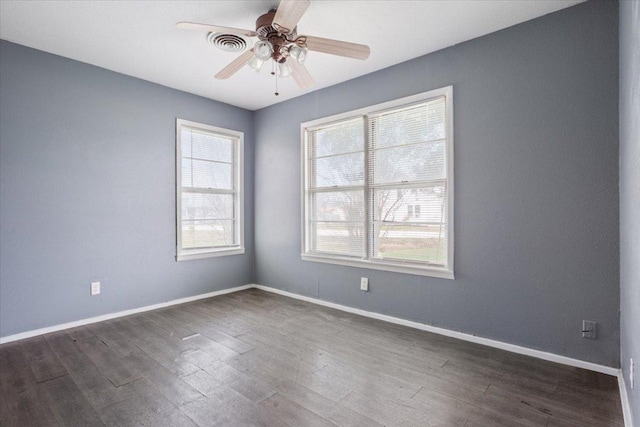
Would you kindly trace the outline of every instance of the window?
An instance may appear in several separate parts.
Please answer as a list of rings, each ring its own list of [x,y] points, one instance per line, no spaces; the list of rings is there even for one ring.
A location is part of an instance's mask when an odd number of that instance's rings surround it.
[[[419,218],[420,216],[420,205],[418,204],[414,205],[407,205],[408,211],[408,218]]]
[[[176,152],[177,247],[177,261],[182,260],[244,253],[242,200],[243,188],[242,182],[243,170],[243,133],[178,119],[176,123]]]
[[[453,123],[452,86],[383,104],[302,124],[303,144],[303,229],[302,258],[306,260],[342,264],[453,279]]]

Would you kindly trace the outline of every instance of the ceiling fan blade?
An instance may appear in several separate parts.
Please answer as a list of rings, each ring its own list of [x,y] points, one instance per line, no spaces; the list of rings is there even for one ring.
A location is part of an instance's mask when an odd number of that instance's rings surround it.
[[[294,59],[289,60],[291,61],[287,61],[290,65],[292,69],[292,76],[295,81],[300,88],[304,90],[308,89],[313,86],[315,82],[313,78],[308,71],[306,67],[302,64],[298,63],[298,61]]]
[[[230,63],[224,68],[215,75],[215,79],[226,79],[230,77],[238,71],[250,60],[253,55],[253,49],[251,49],[246,51]]]
[[[289,32],[293,30],[311,3],[309,0],[281,0],[277,8],[273,21],[273,23],[278,25],[278,26],[289,30]]]
[[[324,38],[309,36],[301,36],[298,38],[306,38],[306,47],[310,50],[346,57],[363,60],[368,58],[370,53],[370,48],[366,45],[359,44]]]
[[[240,35],[249,37],[253,37],[257,35],[255,31],[221,26],[212,25],[195,23],[189,22],[178,22],[176,25],[177,28],[184,29],[200,31],[219,33],[227,33]]]

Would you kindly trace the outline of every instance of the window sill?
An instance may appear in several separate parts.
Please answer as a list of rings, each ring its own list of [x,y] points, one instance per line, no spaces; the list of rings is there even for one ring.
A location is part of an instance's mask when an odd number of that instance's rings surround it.
[[[180,254],[176,256],[176,261],[186,261],[188,260],[199,259],[217,257],[244,254],[246,249],[242,248],[232,248],[230,249],[226,249],[212,250],[197,252],[186,253]]]
[[[301,254],[301,259],[307,261],[341,265],[354,267],[381,270],[416,275],[426,276],[454,280],[454,272],[443,268],[424,267],[399,263],[363,260],[346,258],[342,258],[308,254]]]

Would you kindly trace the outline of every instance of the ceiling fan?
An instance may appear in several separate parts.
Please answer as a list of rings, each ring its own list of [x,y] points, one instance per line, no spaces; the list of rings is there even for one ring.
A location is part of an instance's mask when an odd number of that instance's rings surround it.
[[[254,37],[259,39],[252,48],[243,53],[215,75],[215,79],[228,79],[246,64],[258,72],[266,60],[273,59],[272,74],[282,77],[292,76],[299,87],[304,90],[313,86],[314,81],[304,64],[308,51],[315,51],[362,60],[367,59],[370,53],[370,48],[365,45],[311,36],[297,35],[297,24],[309,6],[310,0],[281,0],[277,8],[262,15],[257,19],[255,31],[222,26],[185,22],[176,23],[177,28],[208,32],[212,34],[217,33]]]

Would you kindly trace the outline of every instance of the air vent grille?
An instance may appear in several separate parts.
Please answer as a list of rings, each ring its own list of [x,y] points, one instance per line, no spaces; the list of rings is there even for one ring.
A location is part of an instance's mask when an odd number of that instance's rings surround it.
[[[247,46],[245,39],[237,35],[233,34],[209,33],[208,36],[208,40],[210,44],[224,51],[233,52],[239,52],[245,50]]]

